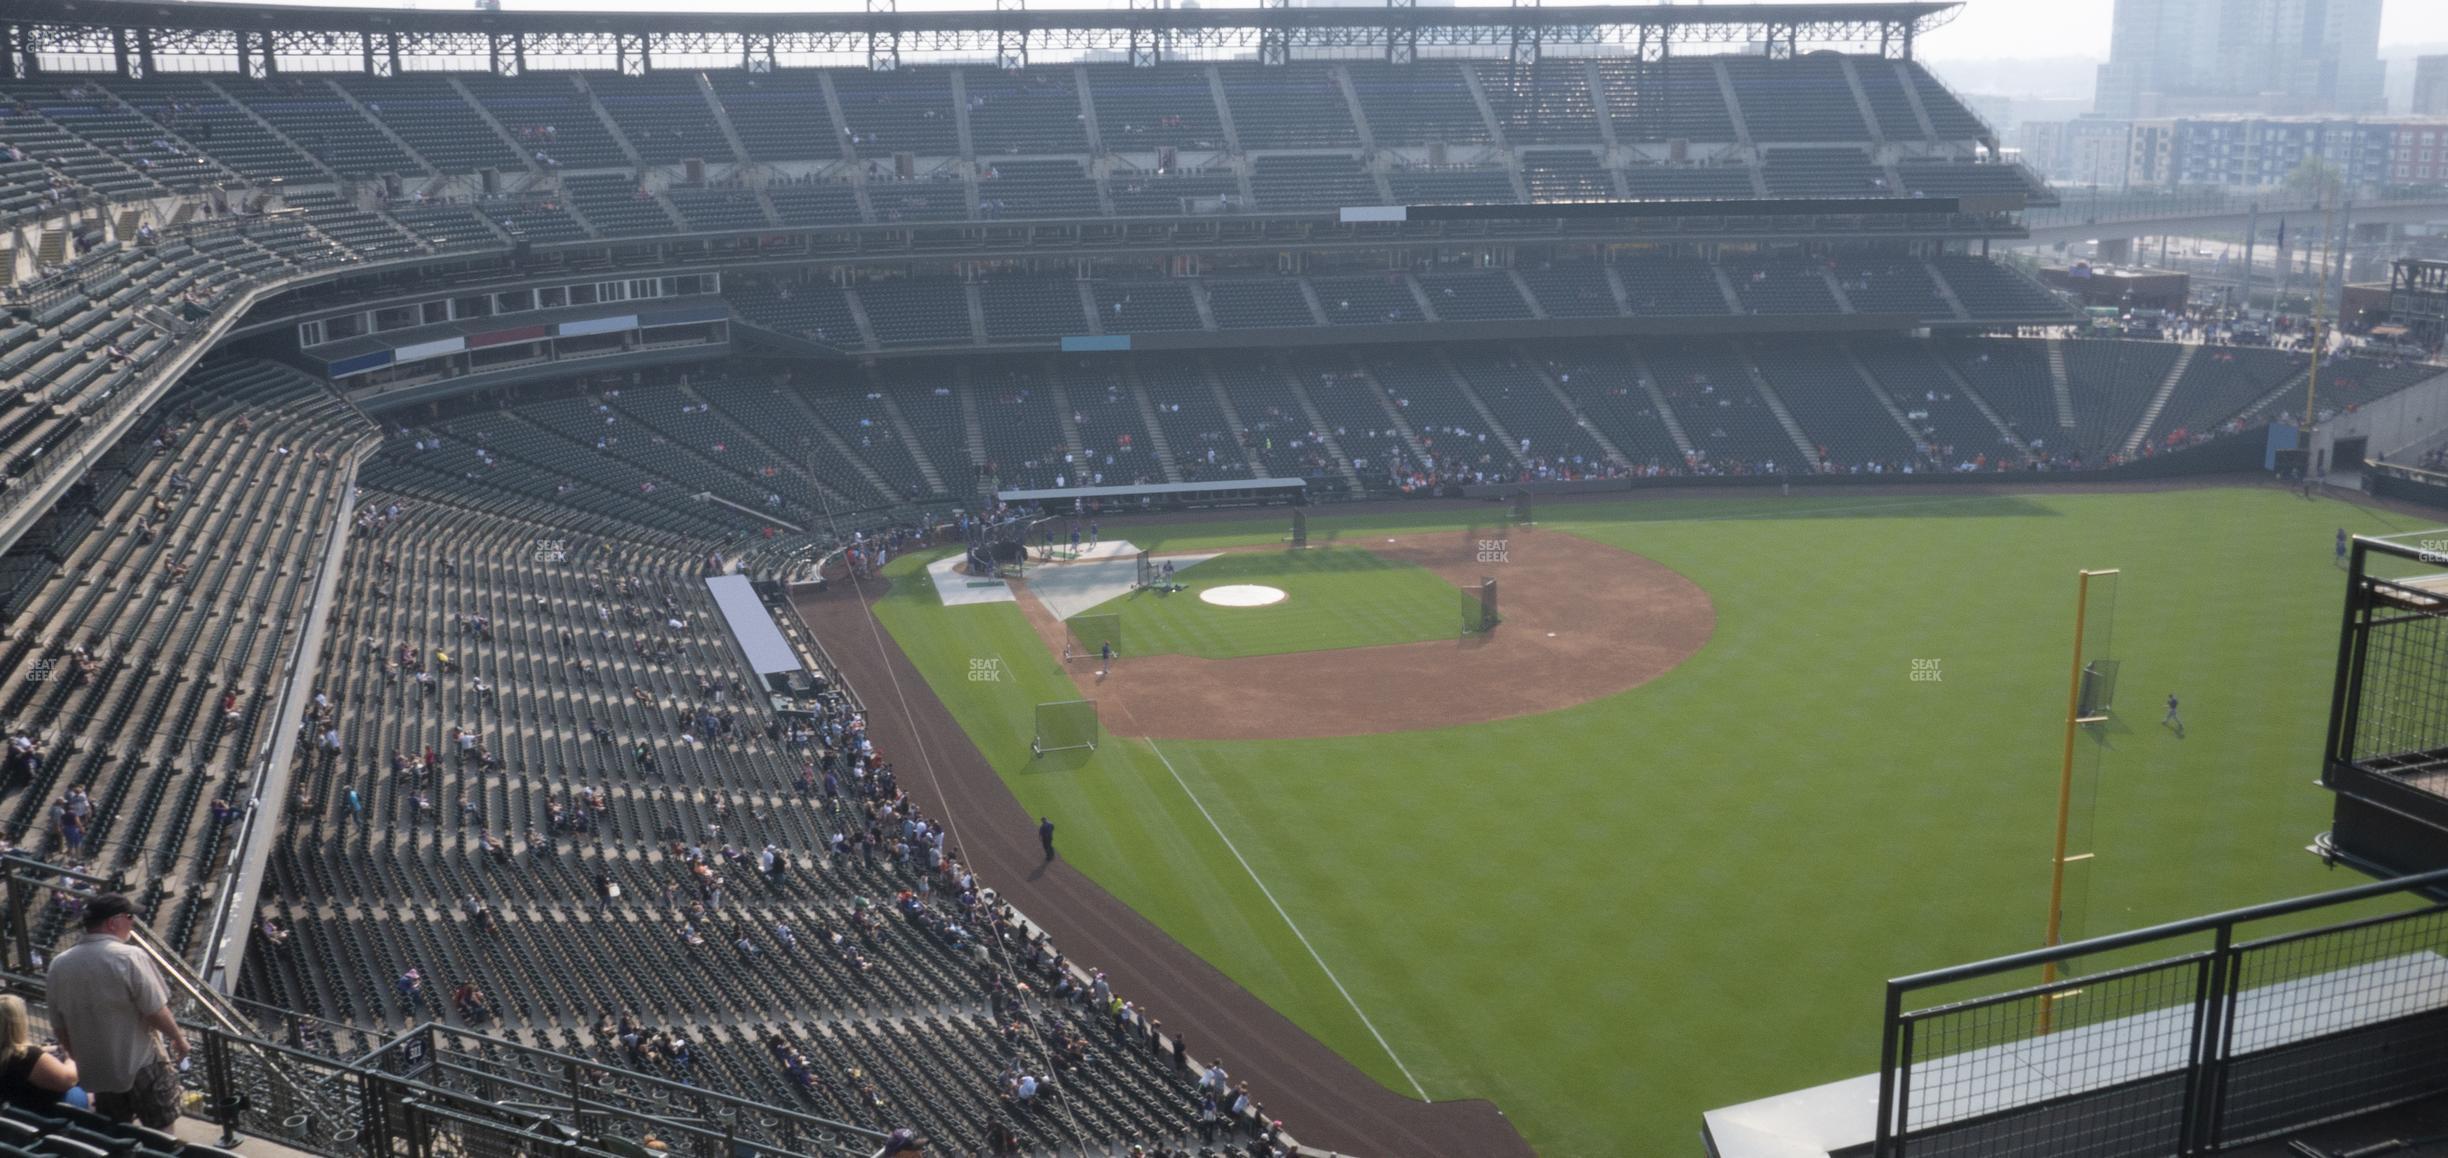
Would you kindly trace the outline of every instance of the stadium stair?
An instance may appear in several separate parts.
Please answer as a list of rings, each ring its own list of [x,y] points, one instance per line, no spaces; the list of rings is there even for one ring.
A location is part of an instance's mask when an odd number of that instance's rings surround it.
[[[1501,118],[1496,113],[1488,98],[1476,68],[1465,66],[1461,68],[1464,83],[1485,124],[1489,143],[1498,149],[1505,150],[1508,168],[1514,171],[1517,187],[1517,195],[1524,203],[1528,200],[1526,191],[1519,189],[1518,166],[1514,164],[1512,151],[1508,148]]]
[[[1927,272],[1933,289],[1948,306],[1956,320],[1967,321],[1971,319],[1970,312],[1964,303],[1934,264],[1924,261],[1922,265]]]
[[[754,156],[746,146],[738,132],[725,106],[704,72],[695,74],[699,89],[709,109],[712,118],[734,156],[744,159]],[[768,206],[768,217],[772,217]]]
[[[966,70],[952,69],[949,75],[950,88],[957,145],[961,156],[971,158],[978,156],[975,146],[970,104],[967,93]]]
[[[1340,66],[1332,66],[1328,71],[1345,103],[1353,124],[1357,129],[1359,141],[1364,156],[1373,154],[1377,147],[1363,104],[1360,99],[1347,69]]]
[[[1725,268],[1718,263],[1710,263],[1709,268],[1730,312],[1739,316],[1749,313]]]
[[[1070,79],[1080,105],[1082,127],[1087,139],[1087,152],[1090,157],[1102,157],[1112,152],[1105,145],[1090,72],[1086,64],[1073,64]],[[1107,213],[1112,211],[1108,202]]]
[[[1850,344],[1846,343],[1842,348],[1847,361],[1876,400],[1903,433],[1917,444],[1923,441],[1920,435],[1893,397]]]
[[[1355,355],[1350,359],[1351,368],[1356,372],[1356,380],[1364,384],[1370,396],[1381,408],[1386,419],[1398,433],[1414,461],[1425,463],[1435,461],[1403,410],[1394,401],[1375,371]],[[1287,375],[1287,379],[1312,429],[1329,435],[1335,427],[1326,421],[1307,385],[1297,373]]]
[[[2047,342],[2047,358],[2052,388],[2054,392],[2059,428],[2064,431],[2073,431],[2078,427],[2073,403],[2070,376],[2067,369],[2064,339],[2051,337]]]
[[[1508,266],[1501,273],[1511,281],[1515,288],[1527,305],[1532,317],[1539,320],[1548,320],[1551,316],[1543,304],[1517,269]]]
[[[369,124],[396,149],[416,163],[423,171],[423,175],[430,178],[443,175],[442,168],[424,156],[395,130],[346,87],[326,78],[320,81]]]
[[[2280,407],[2282,414],[2284,405],[2288,400],[2302,397],[2306,386],[2306,380],[2313,371],[2307,363],[2306,369],[2292,376],[2243,411],[2241,416],[2248,421],[2258,421],[2274,407]],[[2332,363],[2323,362],[2321,380],[2323,390],[2331,379]]]
[[[1934,355],[1931,359],[1941,368],[1960,394],[1972,403],[1992,425],[2005,442],[2014,447],[2027,462],[2032,456],[2032,450],[2024,438],[2019,436],[2003,416],[1964,375],[1953,359]]]
[[[796,457],[767,439],[766,434],[746,422],[734,421],[727,409],[714,406],[711,401],[696,391],[684,379],[674,385],[675,393],[707,408],[706,413],[719,418],[730,431],[763,454],[767,461],[779,464],[832,501],[856,508],[870,505],[844,495],[800,466]],[[851,452],[823,422],[812,424],[831,444],[838,461],[846,463],[888,504],[900,498],[865,457]]]
[[[880,399],[884,411],[889,417],[896,433],[910,450],[912,458],[934,494],[954,494],[947,486],[942,464],[935,463],[925,451],[910,422],[889,393],[884,393]]]
[[[1104,328],[1104,312],[1099,305],[1091,282],[1083,280],[1075,282],[1077,293],[1089,327],[1087,333],[1093,335],[1102,335],[1106,332]]]
[[[1442,345],[1433,347],[1434,363],[1442,369],[1454,388],[1468,405],[1479,415],[1489,433],[1505,447],[1519,447],[1519,440],[1497,417],[1453,360],[1448,350]]]
[[[1848,314],[1858,313],[1849,296],[1831,272],[1823,268],[1818,272],[1829,292],[1838,305],[1840,312]]]
[[[1293,280],[1311,315],[1312,324],[1322,326],[1331,324],[1329,316],[1311,280],[1305,276]]]
[[[853,173],[864,171],[858,163],[861,159],[852,138],[839,93],[833,82],[831,70],[819,70],[817,77],[818,88],[821,93],[832,136],[843,158],[849,162]]]
[[[1522,363],[1552,395],[1578,428],[1584,432],[1601,448],[1609,462],[1619,467],[1629,468],[1634,465],[1614,441],[1589,419],[1583,409],[1562,387],[1536,358],[1522,358]]]
[[[518,140],[482,101],[478,100],[461,79],[454,75],[444,74],[445,82],[520,160],[521,166],[529,173],[534,173],[537,169],[531,150]]]
[[[1044,376],[1048,399],[1054,408],[1065,448],[1072,454],[1085,457],[1085,450],[1075,408],[1058,368]]]
[[[1151,398],[1139,376],[1136,362],[1124,364],[1121,373],[1134,399],[1153,454],[1165,481],[1177,485],[1185,480]]]
[[[1323,410],[1291,366],[1265,358],[1254,369],[1262,388],[1279,392],[1270,396],[1290,400],[1299,413],[1303,429],[1314,434],[1328,456],[1342,465],[1338,473],[1358,485],[1358,474],[1349,470],[1348,460],[1352,453],[1325,417]],[[1266,452],[1256,437],[1249,437],[1246,448],[1256,471],[1262,476],[1283,477],[1293,473],[1269,464]],[[1230,411],[1244,418],[1257,418],[1255,425],[1238,428],[1247,436],[1265,432],[1271,437],[1273,420],[1265,415],[1252,415],[1245,407]],[[1372,397],[1370,416],[1375,421],[1382,413]]]
[[[1909,66],[1903,61],[1886,62],[1895,71],[1909,105],[1925,140],[1937,140],[1939,135],[1918,86],[1908,71]]]
[[[1733,347],[1736,357],[1750,382],[1765,405],[1801,454],[1801,461],[1816,466],[1820,460],[1815,446],[1770,384],[1744,345],[1738,343]]]
[[[1630,293],[1618,270],[1610,263],[1602,267],[1605,281],[1615,304],[1617,315],[1628,315],[1632,313]]]
[[[1215,332],[1219,328],[1214,314],[1212,301],[1204,280],[1193,280],[1189,282],[1192,301],[1201,322],[1201,329],[1208,332]]]
[[[1695,457],[1697,449],[1659,385],[1659,379],[1636,345],[1630,355],[1640,382],[1647,395],[1654,410],[1667,430],[1672,440],[1687,462]]]
[[[969,366],[962,364],[956,368],[956,383],[954,390],[961,410],[967,450],[972,463],[983,464],[992,461],[976,394],[969,380]]]
[[[2120,453],[2130,456],[2137,452],[2148,438],[2154,424],[2202,347],[2190,343],[2182,345],[2175,360],[2145,407],[2137,424],[2120,445]]]
[[[1199,363],[1202,378],[1213,394],[1214,402],[1226,421],[1229,433],[1242,434],[1251,429],[1226,388],[1222,378],[1211,360],[1201,356]],[[1252,477],[1268,477],[1271,473],[1247,438],[1238,438],[1236,444]],[[1361,493],[1356,476],[1351,476],[1345,460],[1346,476],[1352,478],[1354,495]]]
[[[1586,87],[1590,102],[1592,118],[1599,135],[1599,142],[1603,147],[1603,156],[1612,156],[1618,145],[1618,138],[1612,115],[1604,78],[1595,59],[1585,59],[1579,63],[1582,84]],[[1618,179],[1618,196],[1622,193]]]
[[[1851,56],[1840,57],[1839,63],[1848,89],[1864,122],[1870,129],[1872,142],[1880,144],[1885,143],[1886,138],[1881,121],[1878,117]]]
[[[606,107],[582,73],[572,72],[570,79],[584,99],[605,134],[615,145],[633,172],[642,172],[646,167],[638,150]]]
[[[972,343],[983,345],[988,341],[989,330],[979,287],[975,282],[961,286]]]
[[[842,292],[842,300],[846,311],[854,324],[859,350],[871,353],[878,349],[878,343],[871,323],[864,308],[864,304],[857,291],[845,288]]]
[[[200,83],[229,110],[254,124],[256,128],[311,162],[323,176],[335,182],[341,177],[313,151],[307,149],[251,107],[250,103],[235,96],[217,79],[205,77],[200,79]]]
[[[1736,140],[1746,151],[1754,148],[1754,139],[1731,76],[1721,60],[1710,60],[1710,64],[1732,125],[1735,131]],[[1753,171],[1756,177],[1758,169],[1755,165]]]

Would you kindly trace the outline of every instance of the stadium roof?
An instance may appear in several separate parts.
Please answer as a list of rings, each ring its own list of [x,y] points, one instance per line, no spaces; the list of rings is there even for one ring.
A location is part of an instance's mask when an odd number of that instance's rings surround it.
[[[261,55],[267,41],[274,55],[328,54],[356,41],[369,54],[465,53],[474,44],[518,43],[521,53],[622,52],[623,67],[645,68],[651,55],[853,51],[855,42],[890,38],[894,63],[903,55],[1007,52],[1014,47],[1072,51],[1129,51],[1134,62],[1153,63],[1141,50],[1161,35],[1161,53],[1254,50],[1261,60],[1280,64],[1303,50],[1388,49],[1388,59],[1409,60],[1411,48],[1491,48],[1521,56],[1522,44],[1604,46],[1663,56],[1676,45],[1757,46],[1772,56],[1789,56],[1811,47],[1852,46],[1909,58],[1915,37],[1950,20],[1961,5],[1953,0],[1876,3],[1785,3],[1718,5],[1579,5],[1490,7],[1040,8],[843,12],[577,12],[390,9],[202,3],[139,3],[122,0],[14,0],[0,29],[6,67],[23,74],[25,55],[40,52],[161,55]]]
[[[1567,6],[1390,8],[1379,7],[939,10],[900,12],[586,12],[352,8],[203,2],[162,4],[106,0],[18,0],[10,5],[10,22],[188,29],[262,29],[286,31],[564,31],[576,28],[631,31],[855,31],[1082,29],[1138,24],[1180,29],[1258,26],[1375,28],[1399,23],[1507,27],[1516,26],[1645,25],[1655,28],[1739,25],[1831,26],[1870,23],[1924,23],[1960,7],[1960,0],[1905,0],[1883,3],[1781,3],[1710,5],[1571,5]]]

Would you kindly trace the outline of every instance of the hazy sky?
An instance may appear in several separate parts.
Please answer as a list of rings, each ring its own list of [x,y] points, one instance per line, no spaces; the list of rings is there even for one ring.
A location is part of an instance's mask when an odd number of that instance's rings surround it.
[[[1929,37],[1925,50],[1930,56],[1964,58],[2084,56],[2106,58],[2114,0],[1969,0],[1951,24]],[[2395,45],[2448,41],[2448,0],[2383,0],[2382,54]]]
[[[2114,0],[1968,0],[1956,19],[1927,40],[1925,50],[1932,58],[2106,56]],[[2382,46],[2384,54],[2393,45],[2448,41],[2448,0],[2385,0]],[[701,10],[758,11],[860,11],[864,0],[693,0],[684,7]],[[671,0],[504,0],[505,8],[530,11],[672,10]],[[471,0],[428,0],[405,4],[392,0],[301,0],[328,5],[466,10]],[[904,11],[988,8],[988,3],[938,0],[903,0]],[[1038,7],[1121,7],[1119,0],[1034,0]],[[1255,0],[1201,0],[1209,7],[1255,7]],[[1508,0],[1459,0],[1463,4],[1504,3]]]

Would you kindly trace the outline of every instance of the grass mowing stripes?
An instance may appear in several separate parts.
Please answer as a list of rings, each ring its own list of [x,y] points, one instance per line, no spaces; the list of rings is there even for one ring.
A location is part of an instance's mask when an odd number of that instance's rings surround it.
[[[1166,932],[1211,961],[1237,960],[1236,980],[1260,987],[1269,1003],[1335,1044],[1385,1082],[1400,1077],[1362,1025],[1144,742],[1105,735],[1096,749],[1031,758],[1036,704],[1078,698],[1079,691],[1012,603],[943,607],[922,572],[932,555],[913,553],[887,566],[893,586],[876,605],[877,616],[1031,814],[1052,816],[1060,827],[1062,856],[1080,868],[1145,913],[1166,913]],[[1237,809],[1208,802],[1218,822],[1236,833],[1249,822]],[[992,679],[971,679],[971,660],[991,660]],[[1353,1042],[1369,1043],[1365,1055],[1351,1048]]]
[[[1222,554],[1178,573],[1185,590],[1164,595],[1144,589],[1105,602],[1084,614],[1119,613],[1125,621],[1124,637],[1132,654],[1181,654],[1214,659],[1451,639],[1457,635],[1456,587],[1423,568],[1387,560],[1355,546],[1297,551]],[[1261,607],[1222,607],[1199,600],[1199,591],[1232,584],[1259,584],[1284,589],[1287,599]]]
[[[1545,1155],[1689,1153],[1702,1110],[1871,1071],[1884,978],[2034,946],[2041,935],[2075,568],[2121,568],[2115,636],[2125,717],[2109,728],[2097,813],[2089,931],[2101,933],[2355,883],[2300,851],[2326,824],[2329,797],[2314,786],[2342,583],[2328,553],[2333,531],[2404,530],[2404,519],[2266,489],[2116,495],[1728,498],[1546,507],[1539,533],[1577,533],[1658,559],[1708,589],[1720,618],[1709,647],[1661,679],[1622,695],[1537,717],[1403,735],[1278,742],[1165,742],[1167,755],[1434,1097],[1493,1097]],[[1114,742],[1074,769],[1030,768],[1027,709],[1063,684],[1011,608],[940,608],[920,584],[899,585],[885,620],[1027,804],[1062,823],[1068,856],[1127,901],[1391,1087],[1402,1080],[1142,745]],[[1160,552],[1280,538],[1272,521],[1129,530]],[[1313,540],[1461,525],[1435,512],[1312,518]],[[1030,686],[967,684],[967,658],[989,644]],[[2172,690],[2184,696],[2187,739],[2159,730],[2154,704]],[[1913,659],[1937,659],[1943,680],[1912,681]]]

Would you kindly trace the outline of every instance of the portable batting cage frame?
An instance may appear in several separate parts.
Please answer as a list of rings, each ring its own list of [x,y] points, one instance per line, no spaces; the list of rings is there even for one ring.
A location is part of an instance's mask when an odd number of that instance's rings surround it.
[[[1157,582],[1158,572],[1156,565],[1152,562],[1149,550],[1141,549],[1137,554],[1134,587],[1143,589],[1154,586]]]
[[[2080,722],[2104,722],[2112,715],[2120,661],[2113,659],[2086,659],[2083,664],[2078,696],[2077,717]]]
[[[1033,757],[1041,757],[1050,753],[1073,750],[1093,751],[1097,748],[1100,732],[1096,700],[1074,700],[1038,703],[1035,712],[1035,729],[1031,745]]]
[[[1110,643],[1117,659],[1123,652],[1122,617],[1115,613],[1099,613],[1074,616],[1065,621],[1065,662],[1076,660],[1095,661],[1101,659],[1103,647]]]
[[[1498,580],[1492,576],[1482,578],[1476,586],[1463,588],[1459,590],[1460,635],[1465,639],[1490,633],[1501,621]]]
[[[1291,527],[1287,540],[1288,546],[1294,549],[1302,549],[1308,547],[1308,529],[1305,511],[1296,509],[1292,511]]]

